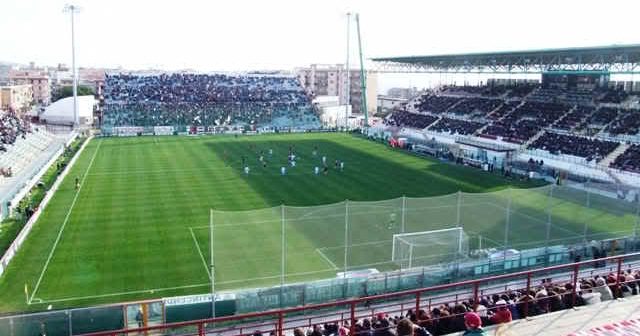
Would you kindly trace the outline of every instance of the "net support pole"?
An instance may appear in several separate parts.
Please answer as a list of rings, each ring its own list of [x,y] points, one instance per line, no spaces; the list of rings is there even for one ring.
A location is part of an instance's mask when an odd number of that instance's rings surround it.
[[[586,208],[589,209],[590,207],[590,198],[591,196],[589,183],[591,179],[588,179],[585,185],[586,195]],[[585,216],[584,224],[583,229],[583,240],[586,244],[587,241],[588,229],[587,217]]]
[[[215,282],[215,268],[213,260],[213,209],[209,209],[209,250],[211,261],[209,266],[210,270],[209,269],[211,284],[211,317],[216,317],[216,305]]]
[[[547,212],[547,220],[545,241],[545,254],[548,254],[548,249],[551,236],[552,214],[552,205],[553,193],[555,186],[554,184],[551,184],[551,186],[548,197]]]
[[[506,262],[508,244],[508,240],[510,228],[510,217],[512,201],[512,189],[510,186],[507,190],[507,206],[505,212],[505,224],[504,233],[503,250],[504,248],[503,254]]]
[[[413,244],[410,244],[409,247],[409,258],[408,269],[411,269],[413,265],[412,266],[413,250]]]
[[[346,70],[345,97],[345,121],[344,125],[345,129],[345,132],[348,131],[348,120],[350,101],[350,91],[351,87],[350,78],[350,31],[351,13],[347,13],[347,21],[346,46],[347,52],[345,66]]]
[[[400,233],[405,233],[405,222],[406,204],[406,198],[403,194],[402,198],[402,202],[401,225],[401,229]]]
[[[636,190],[636,213],[635,215],[636,219],[634,227],[634,231],[633,236],[634,236],[634,240],[637,241],[638,237],[638,231],[640,224],[640,190]]]
[[[283,295],[285,280],[286,268],[285,270],[286,264],[286,232],[285,227],[286,223],[285,216],[285,206],[283,203],[281,206],[281,246],[282,250],[281,261],[281,266],[280,289],[280,304],[282,308],[283,302],[284,295]]]
[[[348,282],[347,278],[348,264],[348,259],[349,229],[349,202],[348,198],[345,202],[345,216],[344,247],[343,273],[344,287],[344,297],[346,298],[347,294],[347,290]]]
[[[456,226],[459,227],[460,227],[461,223],[461,210],[462,192],[458,190],[457,195],[456,214]]]

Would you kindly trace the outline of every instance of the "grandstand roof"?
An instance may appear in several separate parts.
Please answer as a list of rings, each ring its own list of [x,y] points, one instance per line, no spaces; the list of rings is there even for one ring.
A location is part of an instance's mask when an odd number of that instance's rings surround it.
[[[373,58],[372,60],[378,63],[379,70],[391,69],[406,70],[401,72],[412,70],[419,72],[489,72],[528,73],[540,73],[548,71],[583,72],[630,73],[640,73],[640,44],[632,45],[616,45],[606,46],[531,50],[451,54]]]

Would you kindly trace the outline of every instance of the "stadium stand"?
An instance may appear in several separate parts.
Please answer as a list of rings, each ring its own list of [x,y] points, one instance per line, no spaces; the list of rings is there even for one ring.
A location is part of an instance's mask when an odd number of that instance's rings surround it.
[[[512,98],[523,98],[530,94],[532,91],[539,87],[539,84],[525,83],[521,83],[523,84],[517,84],[511,87],[509,93],[508,91],[507,97]]]
[[[560,155],[567,154],[582,157],[589,161],[594,160],[597,162],[601,160],[614,150],[620,144],[615,142],[576,136],[559,134],[550,132],[545,132],[542,136],[533,142],[529,147],[545,150],[554,155]]]
[[[535,135],[544,127],[548,126],[567,112],[571,108],[567,105],[554,103],[532,102],[526,102],[524,105],[520,106],[500,120],[496,121],[485,129],[484,134],[496,137],[502,137],[504,141],[522,144]]]
[[[449,112],[458,115],[464,115],[472,118],[477,117],[483,117],[497,108],[502,105],[503,101],[500,99],[472,98],[469,98],[462,101],[449,110]]]
[[[473,134],[477,130],[487,124],[485,123],[462,120],[458,119],[446,118],[442,118],[436,122],[436,123],[429,127],[429,130],[434,131],[453,134],[466,135]]]
[[[593,113],[583,124],[580,128],[586,128],[599,130],[603,128],[614,120],[618,115],[618,109],[610,107],[601,107]]]
[[[619,104],[626,100],[629,96],[629,95],[624,89],[619,87],[620,88],[610,88],[603,93],[598,99],[598,101],[604,103],[608,103]]]
[[[420,112],[426,113],[441,114],[445,112],[456,103],[460,102],[463,98],[458,97],[440,96],[430,94],[426,94],[421,97],[418,102],[415,108]]]
[[[588,104],[593,103],[593,91],[588,90],[553,88],[540,88],[529,96],[526,98],[530,101],[551,102],[562,102],[570,104]]]
[[[635,144],[630,146],[627,150],[615,159],[610,165],[611,167],[631,172],[640,173],[640,145]]]
[[[255,75],[236,76],[228,75],[184,74],[136,75],[118,74],[106,76],[104,117],[103,126],[107,127],[130,126],[206,126],[249,125],[264,127],[282,127],[317,128],[320,124],[307,96],[296,78]]]
[[[396,111],[387,117],[384,122],[390,126],[405,127],[409,127],[419,129],[423,129],[434,123],[438,118],[431,115],[411,113],[406,111]]]
[[[19,137],[25,138],[27,133],[30,132],[30,124],[25,120],[12,113],[4,113],[0,110],[0,151],[6,151],[6,147],[15,143],[16,139]]]
[[[582,124],[586,117],[590,116],[595,110],[595,107],[591,106],[582,105],[578,105],[569,113],[555,123],[553,127],[558,129],[568,131],[572,130],[578,126]]]
[[[496,97],[504,95],[507,91],[507,86],[501,85],[470,86],[469,85],[461,86],[449,85],[442,88],[442,92],[446,94],[465,95],[473,96]]]
[[[606,131],[613,135],[625,134],[632,135],[638,134],[640,130],[640,110],[624,110],[622,109],[618,111],[618,118],[616,119],[608,125]]]
[[[534,327],[539,334],[555,321],[560,313],[576,313],[581,316],[587,311],[596,312],[614,303],[624,310],[636,305],[640,288],[640,271],[636,260],[637,254],[623,256],[615,256],[556,266],[525,272],[399,292],[303,306],[279,310],[267,311],[188,322],[183,322],[117,331],[118,334],[134,335],[147,330],[168,332],[198,325],[204,336],[203,325],[215,321],[238,322],[223,324],[215,330],[216,334],[245,335],[252,329],[253,335],[334,336],[390,336],[413,335],[404,331],[409,325],[416,336],[445,335],[466,331],[471,321],[478,327],[491,329],[495,326],[505,326],[515,332]],[[591,327],[581,319],[577,329],[564,320],[564,333],[579,331]],[[85,335],[99,336],[110,335],[115,331],[104,331]],[[589,316],[597,327],[602,320]],[[615,311],[610,311],[603,319],[611,318]],[[625,264],[621,263],[619,258],[625,258]],[[270,319],[276,316],[278,320]]]
[[[522,103],[515,101],[511,101],[513,102],[506,102],[497,109],[491,113],[487,115],[488,118],[493,120],[497,120],[505,116],[513,111],[517,106],[521,104]]]

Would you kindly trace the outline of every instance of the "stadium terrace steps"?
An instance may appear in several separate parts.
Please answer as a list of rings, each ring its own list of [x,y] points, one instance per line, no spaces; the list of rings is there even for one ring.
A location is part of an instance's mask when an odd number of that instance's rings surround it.
[[[0,167],[11,167],[14,177],[20,174],[29,164],[40,156],[39,154],[48,149],[50,145],[59,140],[56,136],[42,129],[35,131],[27,135],[25,139],[20,138],[11,146],[9,146],[7,152],[0,154]],[[0,178],[0,184],[6,183],[8,181],[12,178]]]
[[[593,335],[581,332],[592,330],[612,323],[613,322],[640,318],[640,296],[633,296],[622,299],[606,301],[592,305],[582,306],[576,309],[569,309],[541,315],[526,319],[520,319],[507,324],[496,326],[491,326],[484,329],[490,335],[511,335],[526,336],[543,335],[547,336],[574,335]],[[603,335],[639,335],[637,334],[625,334],[612,333]],[[463,335],[462,331],[449,335]]]
[[[546,131],[545,129],[541,129],[540,131],[528,140],[522,145],[522,148],[526,148],[542,136],[546,133]]]
[[[598,163],[598,166],[607,169],[613,161],[614,162],[616,158],[626,151],[630,146],[629,144],[624,143],[620,143],[617,148],[613,151],[602,160]]]
[[[577,105],[573,105],[571,109],[570,109],[564,114],[558,118],[554,121],[553,120],[552,124],[548,126],[552,128],[554,127],[577,109]]]

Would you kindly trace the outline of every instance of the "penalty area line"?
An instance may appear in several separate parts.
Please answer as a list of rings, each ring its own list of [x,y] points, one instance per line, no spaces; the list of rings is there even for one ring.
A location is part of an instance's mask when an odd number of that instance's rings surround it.
[[[332,267],[333,267],[334,270],[338,270],[339,269],[334,262],[323,253],[320,248],[316,248],[316,252]]]
[[[203,265],[208,276],[209,280],[211,280],[211,275],[210,271],[203,254],[200,248],[199,243],[197,239],[192,228],[189,228],[190,231],[197,250],[203,263]]]

